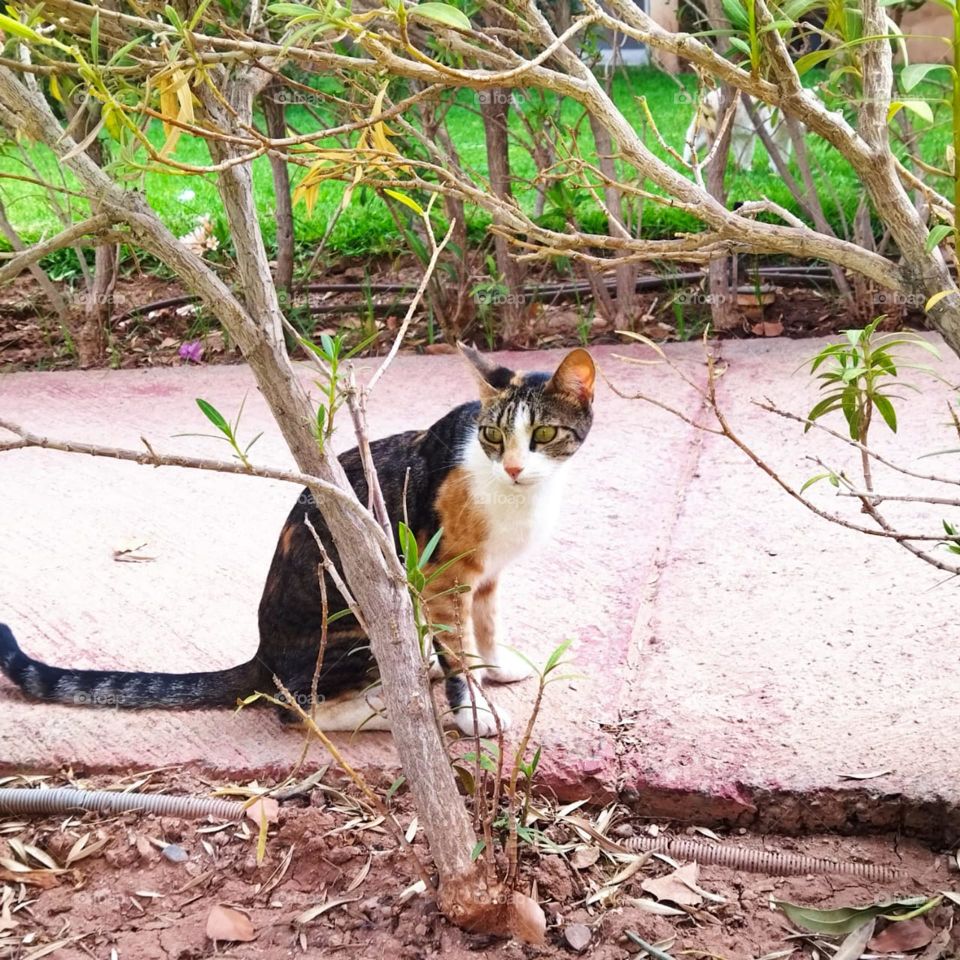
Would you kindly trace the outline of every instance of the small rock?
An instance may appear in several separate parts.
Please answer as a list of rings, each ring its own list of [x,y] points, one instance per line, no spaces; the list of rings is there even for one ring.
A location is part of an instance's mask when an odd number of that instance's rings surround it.
[[[564,939],[567,945],[573,950],[578,953],[583,953],[589,945],[592,937],[592,933],[589,927],[581,923],[576,923],[568,925],[564,929]]]
[[[176,844],[170,844],[162,849],[162,855],[169,861],[173,863],[180,863],[190,859],[187,853],[183,848]]]
[[[632,823],[621,823],[613,827],[612,831],[613,835],[619,838],[629,838],[635,836],[635,829]]]

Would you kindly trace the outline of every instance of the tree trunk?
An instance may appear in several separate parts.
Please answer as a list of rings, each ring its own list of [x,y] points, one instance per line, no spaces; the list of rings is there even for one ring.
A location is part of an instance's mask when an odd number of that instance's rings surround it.
[[[738,328],[742,321],[737,305],[736,277],[731,277],[732,257],[726,256],[710,261],[708,273],[708,288],[712,327],[717,332],[728,332]],[[726,206],[725,176],[733,128],[733,118],[723,126],[721,134],[713,149],[713,156],[707,172],[707,191],[721,204]],[[721,89],[721,99],[717,122],[722,122],[734,105],[733,91],[725,84]]]
[[[479,93],[481,112],[484,128],[491,194],[512,203],[512,193],[508,146],[508,119],[511,90],[503,88],[490,88]],[[502,306],[503,327],[502,336],[506,345],[523,345],[526,339],[524,327],[525,302],[523,294],[524,271],[510,254],[510,246],[506,237],[498,233],[494,237],[495,257],[498,271],[507,291],[506,301]]]
[[[625,226],[621,191],[613,184],[618,180],[615,158],[616,152],[612,138],[608,130],[590,114],[590,124],[594,137],[598,166],[605,179],[610,182],[604,184],[604,201],[608,214],[608,233],[612,236],[630,237],[630,233]],[[617,266],[615,274],[617,291],[615,316],[611,319],[618,325],[632,326],[636,311],[636,282],[640,267],[634,263],[625,263]]]
[[[294,225],[288,166],[286,158],[270,152],[269,157],[273,178],[276,226],[276,260],[275,277],[277,289],[282,292],[289,309],[292,293],[294,257]],[[273,140],[281,139],[286,136],[285,103],[277,98],[277,94],[284,89],[280,81],[273,81],[262,91],[261,98],[268,136]]]

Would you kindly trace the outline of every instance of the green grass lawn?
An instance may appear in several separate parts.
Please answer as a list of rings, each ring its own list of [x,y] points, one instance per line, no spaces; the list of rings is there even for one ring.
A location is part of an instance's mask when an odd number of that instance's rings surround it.
[[[612,90],[614,100],[654,153],[677,166],[647,127],[637,97],[645,96],[664,139],[680,153],[693,108],[674,79],[652,69],[634,69],[617,75]],[[149,203],[179,236],[193,228],[201,215],[210,214],[223,241],[229,242],[229,234],[213,176],[186,175],[151,169],[130,184],[145,190]],[[404,241],[382,200],[370,190],[359,190],[335,227],[328,244],[329,252],[344,255],[370,255],[403,249]],[[848,164],[823,142],[811,137],[809,142],[823,207],[837,232],[844,234],[844,216],[849,224],[863,189]],[[0,192],[12,223],[28,243],[61,229],[46,194],[38,187],[0,179]],[[487,173],[483,131],[473,91],[461,91],[449,114],[449,128],[464,165],[482,177]],[[728,171],[728,189],[730,202],[764,196],[799,214],[798,207],[778,175],[767,172],[765,150],[758,144],[752,172]],[[343,184],[323,183],[316,205],[309,214],[301,202],[295,209],[297,241],[308,249],[323,235],[342,198]],[[699,228],[698,222],[686,213],[648,200],[642,209],[642,236],[659,237]],[[272,247],[275,230],[272,181],[268,161],[260,157],[254,164],[256,202],[266,242]],[[535,191],[530,182],[537,171],[531,155],[518,143],[511,147],[511,166],[518,181],[514,195],[528,212],[534,211]],[[571,144],[574,138],[585,155],[592,153],[592,136],[579,104],[564,103],[561,122]],[[950,133],[945,107],[921,141],[926,160],[943,165],[943,152]],[[604,231],[604,217],[585,191],[574,198],[577,216],[584,229]],[[210,155],[203,140],[183,135],[174,156],[186,164],[205,165]],[[29,147],[29,159],[43,177],[57,180],[63,176],[53,156],[42,147]],[[30,174],[16,147],[8,146],[0,157],[0,172]],[[289,123],[303,133],[317,124],[301,106],[288,106]],[[470,230],[481,234],[489,219],[481,209],[468,210]],[[518,92],[515,109],[536,111],[537,98]],[[546,224],[562,228],[563,217],[547,203]],[[86,214],[85,202],[67,199],[76,218]],[[150,134],[158,146],[164,139],[159,124]],[[688,91],[695,87],[692,75],[679,78]],[[522,123],[514,114],[510,123],[521,134]],[[916,126],[923,128],[923,122],[911,116]]]

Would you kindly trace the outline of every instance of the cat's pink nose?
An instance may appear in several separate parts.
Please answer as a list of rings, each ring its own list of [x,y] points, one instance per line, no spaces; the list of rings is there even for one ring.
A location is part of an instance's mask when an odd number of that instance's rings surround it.
[[[511,466],[505,465],[504,468],[505,471],[510,477],[515,482],[523,470],[523,466]]]

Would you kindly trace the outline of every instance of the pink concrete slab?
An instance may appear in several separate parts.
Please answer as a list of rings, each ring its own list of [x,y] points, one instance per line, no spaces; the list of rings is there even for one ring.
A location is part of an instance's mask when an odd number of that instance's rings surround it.
[[[188,470],[146,468],[114,461],[30,449],[0,455],[3,615],[30,654],[56,663],[81,667],[179,671],[225,667],[249,658],[256,646],[256,607],[275,539],[297,491],[288,484]],[[619,399],[601,385],[595,427],[572,472],[565,520],[552,543],[519,562],[502,584],[507,640],[541,663],[561,640],[574,639],[576,677],[550,686],[537,732],[544,745],[543,770],[560,794],[608,796],[616,789],[615,741],[608,732],[620,716],[619,692],[627,682],[631,626],[644,600],[652,563],[674,510],[677,478],[694,455],[688,426],[662,412]],[[4,416],[42,434],[133,447],[145,436],[157,450],[227,456],[226,443],[176,434],[210,432],[193,401],[202,396],[230,416],[245,398],[241,435],[266,432],[254,449],[255,461],[286,467],[292,463],[245,366],[134,371],[12,375],[0,378],[0,406]],[[264,711],[124,712],[27,703],[6,682],[0,689],[0,760],[5,768],[121,769],[191,763],[215,774],[283,773],[298,756],[302,740]],[[457,357],[400,357],[377,389],[370,411],[373,436],[426,425],[474,392],[473,381]],[[628,390],[650,385],[681,406],[691,403],[691,391],[660,371],[632,367],[617,378]],[[388,737],[365,733],[354,738],[350,753],[360,765],[381,766],[395,762]],[[529,682],[494,693],[519,722],[528,714],[534,690]],[[155,560],[141,563],[116,562],[112,551],[132,538],[143,538]],[[502,358],[528,369],[555,366],[560,353]],[[339,446],[351,443],[346,420]]]
[[[956,654],[956,584],[887,541],[848,531],[818,518],[782,492],[724,437],[706,436],[681,502],[648,615],[638,623],[629,698],[636,705],[636,723],[624,733],[633,739],[623,758],[625,780],[654,808],[696,816],[704,809],[772,829],[816,829],[841,823],[957,836],[959,791],[954,774],[960,750],[960,668]],[[759,410],[752,401],[770,397],[781,407],[805,415],[816,398],[808,374],[791,372],[825,342],[772,342],[726,342],[720,351],[726,366],[718,391],[732,427],[797,488],[821,469],[811,458],[818,456],[858,477],[859,454],[840,443]],[[905,390],[898,436],[878,425],[874,447],[906,465],[957,477],[956,456],[916,462],[919,454],[957,445],[946,426],[946,389],[936,384],[919,396]],[[856,502],[839,498],[825,482],[808,491],[819,506],[864,524]],[[908,529],[939,532],[942,512],[883,506]],[[878,491],[917,496],[924,484],[875,467]],[[951,383],[960,380],[960,361],[946,349],[939,370]],[[884,774],[860,783],[845,776],[876,772]],[[823,421],[842,430],[842,416]]]
[[[729,820],[787,829],[847,826],[901,827],[932,836],[960,827],[959,790],[950,782],[959,748],[960,667],[956,659],[954,585],[895,547],[827,525],[782,494],[731,445],[645,403],[620,399],[600,385],[595,429],[572,469],[566,518],[553,541],[519,563],[503,586],[507,640],[542,662],[561,639],[573,638],[576,676],[550,686],[535,735],[543,744],[543,783],[564,798],[622,796],[654,815]],[[176,670],[215,669],[247,659],[256,645],[256,605],[276,536],[296,491],[286,484],[31,450],[0,454],[0,578],[5,620],[32,655],[75,666]],[[0,686],[0,765],[5,769],[125,770],[187,763],[217,775],[283,774],[298,755],[302,741],[266,711],[119,712],[27,703],[5,683]],[[145,435],[158,450],[227,455],[224,443],[176,434],[207,432],[193,400],[202,396],[230,415],[247,396],[241,433],[266,432],[254,450],[258,463],[291,464],[246,367],[199,368],[144,371],[17,374],[0,378],[0,409],[6,417],[53,436],[133,446]],[[733,423],[796,484],[817,471],[804,457],[817,453],[852,467],[849,455],[755,409],[750,399],[769,396],[802,413],[813,396],[807,377],[792,373],[818,342],[727,342],[720,391]],[[471,394],[473,385],[455,357],[400,357],[378,388],[370,411],[374,436],[426,424]],[[634,345],[595,351],[607,374],[627,392],[641,391],[696,418],[703,414],[697,395],[663,367],[626,365],[612,354],[650,355]],[[895,446],[905,460],[946,445],[942,399],[911,396]],[[389,737],[364,733],[351,739],[350,754],[359,765],[379,769],[396,763]],[[493,692],[518,721],[525,716],[535,689],[530,682]],[[146,539],[155,560],[137,564],[114,561],[113,549],[132,537]],[[687,343],[669,349],[694,377],[703,377],[701,346]],[[558,353],[502,357],[527,369],[550,367]],[[838,507],[832,487],[814,491],[824,506]],[[843,780],[843,775],[888,770],[874,781]],[[943,368],[956,381],[960,366],[952,356]]]

